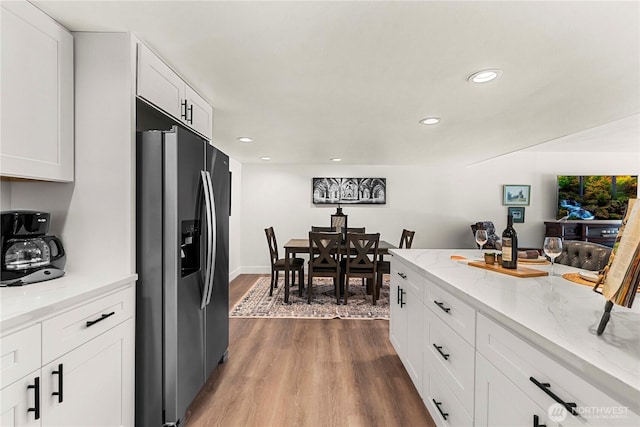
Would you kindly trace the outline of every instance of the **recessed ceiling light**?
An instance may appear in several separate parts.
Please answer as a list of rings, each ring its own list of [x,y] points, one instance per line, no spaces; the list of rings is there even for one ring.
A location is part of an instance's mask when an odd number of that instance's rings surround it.
[[[271,160],[271,157],[265,156],[259,158],[264,161],[268,161]]]
[[[467,80],[474,83],[485,83],[493,80],[502,75],[502,71],[498,69],[488,69],[486,70],[482,70],[474,73],[469,76]]]
[[[440,122],[440,118],[434,117],[430,117],[428,118],[427,118],[420,120],[420,123],[426,125],[434,125]]]
[[[343,160],[340,158],[331,158],[330,160],[334,162],[339,162]]]
[[[237,140],[244,143],[249,143],[253,142],[253,139],[249,137],[238,137]]]

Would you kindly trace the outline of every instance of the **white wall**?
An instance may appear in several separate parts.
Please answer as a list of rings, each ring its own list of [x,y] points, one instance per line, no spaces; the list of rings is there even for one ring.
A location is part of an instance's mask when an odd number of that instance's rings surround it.
[[[40,210],[51,213],[49,233],[60,236],[67,252],[67,263],[64,270],[68,273],[86,273],[110,277],[126,275],[135,272],[135,177],[134,172],[135,110],[134,106],[135,60],[132,37],[128,34],[74,33],[75,95],[75,183],[65,183],[17,181],[10,184],[10,208]]]
[[[282,246],[290,238],[306,236],[311,225],[329,225],[330,215],[335,212],[335,206],[313,205],[311,199],[312,177],[385,177],[387,181],[387,204],[382,206],[342,206],[350,226],[365,226],[368,231],[381,232],[381,238],[397,245],[403,228],[416,230],[413,248],[474,248],[475,244],[469,224],[482,220],[493,220],[499,235],[506,225],[507,207],[502,206],[502,184],[531,184],[531,204],[525,208],[525,223],[515,225],[521,247],[541,247],[545,229],[543,222],[555,219],[556,199],[556,174],[638,174],[640,170],[637,126],[632,131],[632,146],[629,152],[569,152],[521,151],[472,166],[445,169],[414,166],[293,165],[243,164],[243,180],[242,259],[243,273],[265,273],[269,271],[269,261],[264,228],[274,226],[282,257],[284,253]],[[601,145],[606,148],[606,139]]]
[[[241,271],[242,225],[242,205],[241,201],[242,197],[242,164],[231,158],[229,160],[229,167],[231,174],[232,181],[231,186],[231,215],[229,219],[229,233],[230,237],[229,248],[229,279],[233,280]]]
[[[0,211],[9,210],[11,209],[11,185],[10,181],[6,181],[2,180],[4,181],[0,181]]]

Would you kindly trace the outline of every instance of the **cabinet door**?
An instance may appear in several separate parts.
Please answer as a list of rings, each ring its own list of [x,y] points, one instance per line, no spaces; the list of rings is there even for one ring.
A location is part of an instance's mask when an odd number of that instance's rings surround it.
[[[404,302],[401,306],[401,298],[406,291],[399,285],[392,280],[390,292],[390,340],[400,358],[405,365],[406,361],[407,341],[407,327],[408,317],[407,310],[403,308]]]
[[[134,324],[132,319],[122,323],[47,365],[42,369],[43,383],[42,395],[43,405],[43,426],[133,426],[134,390]],[[60,392],[62,387],[62,399],[56,394]],[[63,373],[60,381],[60,366]]]
[[[150,103],[163,110],[168,114],[180,120],[185,117],[185,90],[186,86],[184,82],[177,74],[149,49],[139,42],[137,48],[138,61],[137,70],[137,95],[145,99]]]
[[[484,426],[490,427],[503,426],[515,427],[520,426],[544,425],[551,427],[560,425],[567,426],[575,426],[583,424],[561,412],[554,412],[556,407],[542,409],[522,391],[517,387],[504,375],[480,354],[476,352],[476,389],[475,426],[479,427]],[[560,424],[551,420],[550,416],[554,417]],[[537,423],[533,423],[536,416]]]
[[[190,87],[186,85],[186,97],[188,109],[187,114],[187,123],[198,132],[210,139],[212,138],[212,131],[213,109],[205,100]]]
[[[423,314],[424,307],[421,301],[415,295],[410,292],[405,292],[404,298],[405,304],[403,308],[407,314],[407,339],[406,350],[407,348],[405,367],[418,391],[422,395],[423,332],[424,327]]]
[[[1,176],[57,181],[73,181],[74,176],[73,117],[73,36],[49,17],[28,2],[19,2],[2,2],[1,17],[1,123],[1,137],[0,160],[2,164]]]
[[[39,419],[36,419],[35,413],[27,411],[30,408],[35,408],[35,389],[29,389],[28,386],[34,385],[34,378],[41,376],[39,370],[0,390],[0,426],[5,427],[32,426],[40,426],[41,414]]]

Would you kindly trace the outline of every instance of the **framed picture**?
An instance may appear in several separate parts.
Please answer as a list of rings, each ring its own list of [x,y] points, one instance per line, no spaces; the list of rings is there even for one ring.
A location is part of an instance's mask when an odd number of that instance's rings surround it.
[[[313,178],[312,184],[313,204],[386,204],[386,178]]]
[[[525,206],[529,206],[530,202],[530,185],[503,185],[503,205]]]
[[[508,215],[511,215],[514,223],[524,223],[525,215],[525,208],[523,207],[509,207],[508,210]]]

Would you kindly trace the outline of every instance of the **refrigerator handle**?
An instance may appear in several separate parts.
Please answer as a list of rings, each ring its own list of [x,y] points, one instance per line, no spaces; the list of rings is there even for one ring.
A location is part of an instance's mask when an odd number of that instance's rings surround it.
[[[206,264],[205,271],[204,287],[203,290],[201,304],[201,310],[203,310],[206,306],[209,293],[209,288],[211,281],[212,272],[211,244],[213,239],[212,234],[213,233],[211,209],[211,196],[209,182],[207,179],[208,173],[207,171],[201,171],[201,177],[203,188],[203,195],[205,203],[205,211],[207,230],[206,250],[205,257]]]
[[[214,192],[210,173],[206,170],[206,177],[210,198],[210,216],[212,224],[209,230],[211,231],[211,244],[209,248],[211,271],[209,278],[210,278],[210,282],[208,286],[208,292],[206,302],[205,304],[209,304],[211,299],[212,291],[214,283],[217,242],[217,221],[215,201]]]

